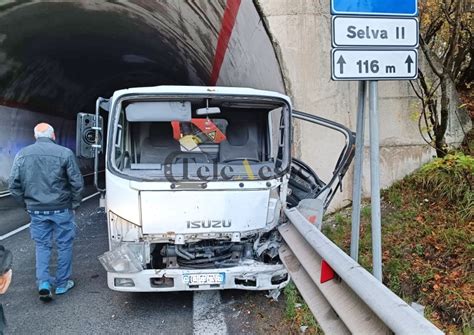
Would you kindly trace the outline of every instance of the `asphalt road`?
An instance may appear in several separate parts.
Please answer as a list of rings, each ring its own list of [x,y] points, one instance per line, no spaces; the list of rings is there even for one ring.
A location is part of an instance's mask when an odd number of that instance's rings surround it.
[[[29,216],[26,212],[23,206],[12,197],[8,196],[6,197],[0,197],[0,236],[7,234],[29,223]],[[84,197],[88,196],[98,191],[96,189],[93,185],[87,185],[83,193]]]
[[[28,223],[29,221],[29,216],[21,205],[13,198],[13,197],[9,196],[0,198],[0,236],[8,233]]]
[[[29,228],[1,242],[14,253],[14,266],[13,281],[8,292],[0,297],[0,301],[4,307],[8,325],[6,334],[194,334],[226,333],[231,334],[262,334],[270,332],[287,333],[282,328],[283,302],[274,302],[265,297],[265,292],[228,291],[222,292],[207,292],[196,294],[189,292],[163,293],[126,293],[113,291],[107,288],[105,271],[96,258],[107,250],[107,231],[105,215],[97,206],[98,202],[96,197],[83,204],[76,216],[77,236],[74,247],[73,277],[77,286],[64,296],[56,297],[52,302],[45,304],[38,299],[35,278],[34,244],[29,237]],[[213,327],[217,321],[218,328]]]

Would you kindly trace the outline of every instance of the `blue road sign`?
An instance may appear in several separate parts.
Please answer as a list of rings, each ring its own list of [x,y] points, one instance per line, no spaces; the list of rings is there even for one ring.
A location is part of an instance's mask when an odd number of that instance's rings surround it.
[[[331,13],[334,15],[373,15],[386,16],[418,16],[417,0],[331,0]]]

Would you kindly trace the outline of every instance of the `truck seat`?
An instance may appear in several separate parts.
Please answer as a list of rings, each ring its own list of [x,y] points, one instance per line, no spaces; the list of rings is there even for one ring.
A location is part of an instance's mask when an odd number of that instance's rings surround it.
[[[171,154],[180,151],[180,143],[173,138],[173,129],[170,122],[155,122],[150,125],[149,137],[144,139],[141,148],[141,154],[140,163],[158,163],[162,164],[165,163],[165,159]]]
[[[226,139],[220,143],[219,152],[219,160],[224,163],[244,159],[259,161],[258,142],[258,133],[257,124],[243,121],[239,122],[234,121],[228,124],[226,131]]]

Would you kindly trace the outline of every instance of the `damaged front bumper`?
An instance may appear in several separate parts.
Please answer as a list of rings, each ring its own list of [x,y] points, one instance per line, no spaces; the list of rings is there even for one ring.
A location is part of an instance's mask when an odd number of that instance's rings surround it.
[[[255,261],[248,261],[237,266],[225,268],[199,269],[186,269],[182,268],[166,269],[149,269],[134,273],[127,273],[107,272],[108,285],[110,289],[118,291],[135,292],[155,292],[178,291],[210,290],[227,289],[262,290],[277,290],[281,289],[287,285],[289,281],[289,276],[285,267],[281,264],[267,264]],[[223,277],[221,283],[209,284],[193,284],[189,283],[189,277],[195,275],[208,276],[210,275]]]

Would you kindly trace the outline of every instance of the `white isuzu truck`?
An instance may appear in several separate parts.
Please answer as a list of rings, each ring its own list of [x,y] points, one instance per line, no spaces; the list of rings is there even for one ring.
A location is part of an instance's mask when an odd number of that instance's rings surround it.
[[[283,208],[304,204],[313,211],[312,221],[319,224],[352,159],[355,134],[340,124],[304,113],[293,111],[290,98],[280,93],[243,88],[221,87],[159,86],[117,90],[110,99],[98,98],[95,114],[78,114],[77,153],[79,157],[95,159],[96,187],[100,152],[105,154],[105,189],[101,189],[108,221],[109,251],[99,258],[107,271],[109,288],[120,291],[170,291],[220,289],[274,290],[284,287],[289,282],[289,276],[278,255],[281,239],[277,228],[284,220]],[[292,121],[295,117],[336,131],[344,136],[344,145],[331,179],[324,183],[309,166],[292,157]],[[107,124],[107,131],[102,129],[102,124]]]

